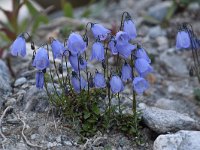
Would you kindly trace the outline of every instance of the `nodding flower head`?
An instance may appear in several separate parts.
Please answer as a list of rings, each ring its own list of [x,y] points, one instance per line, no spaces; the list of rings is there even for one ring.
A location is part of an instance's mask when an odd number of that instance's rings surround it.
[[[137,58],[141,58],[145,59],[148,63],[151,63],[151,59],[149,58],[147,54],[143,48],[140,48],[136,50],[136,56]]]
[[[186,48],[184,49],[189,48],[190,48],[191,43],[189,33],[187,31],[183,30],[182,30],[178,32],[176,38],[176,48],[179,49]]]
[[[149,84],[144,78],[140,77],[135,77],[133,81],[133,88],[136,93],[140,95],[143,94],[144,91],[149,88]]]
[[[102,88],[106,87],[106,81],[103,74],[98,72],[97,71],[94,77],[94,83],[96,88]]]
[[[86,43],[81,36],[77,33],[71,33],[67,41],[67,46],[72,55],[82,54],[86,49]]]
[[[78,76],[75,72],[72,72],[71,82],[74,89],[76,93],[81,93],[79,92],[87,87],[87,83],[85,79],[84,79],[81,75],[80,80]]]
[[[148,74],[153,71],[153,69],[150,65],[146,60],[142,58],[139,58],[135,60],[135,67],[138,73],[141,77],[144,77]]]
[[[62,56],[64,56],[68,54],[67,50],[66,49],[62,43],[60,41],[53,39],[51,45],[54,59],[58,58],[62,58]]]
[[[95,24],[97,23],[91,25],[91,29],[95,38],[101,40],[99,41],[103,41],[107,38],[111,31],[107,29],[103,26],[100,24]]]
[[[114,55],[117,55],[118,53],[116,46],[116,44],[117,44],[115,39],[113,37],[109,43],[108,44],[108,48],[112,51],[110,52]]]
[[[44,85],[44,73],[41,71],[37,71],[36,74],[36,86],[38,89],[42,89]]]
[[[126,32],[120,31],[118,32],[117,32],[116,36],[116,40],[118,45],[127,45],[130,39],[128,34]]]
[[[12,56],[13,55],[14,56],[18,56],[19,55],[23,57],[26,55],[26,44],[25,39],[23,35],[22,33],[21,36],[20,34],[12,44],[10,48]]]
[[[34,58],[33,63],[32,65],[38,69],[39,70],[43,70],[47,68],[48,66],[49,68],[50,62],[48,57],[47,50],[44,48],[42,47],[38,49]]]
[[[80,70],[78,69],[83,70],[86,68],[87,64],[86,60],[84,59],[80,56],[76,56],[70,55],[69,57],[69,61],[71,65],[74,70],[74,71],[78,72]],[[79,61],[79,66],[78,64]]]
[[[103,44],[99,42],[95,42],[92,47],[92,53],[90,59],[91,60],[95,59],[99,61],[105,60],[104,59],[104,49]]]
[[[123,66],[122,67],[121,73],[122,77],[121,77],[124,82],[127,82],[127,80],[132,80],[132,69],[129,64],[125,62]]]
[[[129,17],[125,19],[123,28],[124,32],[126,32],[129,36],[129,38],[133,40],[134,39],[135,39],[137,35],[136,28],[134,23],[131,19],[131,17],[130,19]]]
[[[111,77],[110,84],[110,85],[112,93],[115,93],[113,94],[118,93],[124,90],[124,86],[122,81],[120,77],[116,75],[114,75]]]

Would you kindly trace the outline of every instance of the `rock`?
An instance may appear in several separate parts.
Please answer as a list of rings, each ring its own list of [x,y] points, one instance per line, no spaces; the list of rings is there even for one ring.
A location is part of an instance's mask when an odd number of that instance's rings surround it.
[[[149,37],[154,39],[158,37],[159,36],[166,36],[166,31],[160,28],[162,27],[158,26],[154,26],[156,27],[149,28],[149,32],[148,33]]]
[[[15,87],[22,85],[27,82],[27,79],[24,77],[20,77],[22,78],[17,79],[14,84]]]
[[[6,95],[10,93],[11,92],[10,79],[10,75],[9,70],[5,63],[1,60],[0,61],[0,97],[3,97],[3,95]]]
[[[35,86],[32,86],[27,92],[24,96],[24,104],[25,106],[24,111],[26,112],[33,111],[40,112],[44,112],[46,108],[47,108],[49,104],[48,99],[48,97],[45,90],[44,89],[42,90],[37,89]]]
[[[148,9],[148,15],[154,18],[159,21],[163,21],[168,12],[168,10],[172,4],[172,2],[170,1],[164,1],[166,2],[161,2],[156,4],[156,5],[153,6]]]
[[[199,150],[200,148],[200,131],[190,131],[182,130],[174,134],[161,135],[157,137],[157,138],[154,142],[153,149],[156,150]]]
[[[158,48],[159,51],[163,51],[169,48],[169,46],[168,39],[164,36],[160,36],[156,38],[156,42],[159,47]]]
[[[145,124],[152,130],[158,133],[163,133],[172,132],[180,130],[185,130],[200,129],[200,127],[199,122],[196,121],[187,115],[186,114],[182,114],[172,110],[166,110],[154,107],[147,106],[146,104],[142,103],[139,104],[139,109],[140,109],[142,114],[142,118]]]
[[[197,2],[193,2],[189,4],[188,7],[189,12],[190,11],[195,11],[193,12],[198,11],[199,11],[200,7],[199,3]]]
[[[73,144],[69,141],[63,141],[63,145],[68,146],[73,146]]]
[[[187,66],[185,60],[183,58],[179,57],[176,55],[172,53],[171,55],[171,53],[163,52],[159,57],[159,63],[161,63],[164,67],[168,74],[175,76],[179,76],[183,77],[184,76],[188,76],[188,70],[186,66]]]
[[[15,105],[16,103],[16,99],[12,98],[9,98],[5,103],[5,105],[6,107]]]
[[[47,145],[48,148],[51,148],[57,146],[57,143],[55,142],[51,143],[53,142],[48,142]]]

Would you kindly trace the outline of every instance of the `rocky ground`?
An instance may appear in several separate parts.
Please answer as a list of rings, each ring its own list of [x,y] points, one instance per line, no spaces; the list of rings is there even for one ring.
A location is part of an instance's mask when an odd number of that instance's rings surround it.
[[[138,39],[149,53],[154,56],[153,66],[154,70],[153,74],[149,78],[151,85],[150,89],[142,96],[137,97],[138,108],[142,113],[142,122],[143,128],[140,130],[143,136],[144,144],[140,145],[136,145],[133,140],[119,133],[113,132],[106,134],[97,133],[94,137],[86,139],[85,143],[79,144],[80,136],[57,117],[53,113],[46,94],[44,90],[39,90],[35,88],[35,71],[31,66],[31,50],[29,50],[30,55],[25,58],[12,58],[12,66],[17,76],[16,80],[12,79],[4,61],[0,60],[0,126],[5,137],[0,136],[0,149],[14,150],[17,149],[21,150],[32,149],[67,149],[71,150],[79,149],[98,150],[102,149],[125,150],[196,150],[200,149],[200,105],[194,97],[193,93],[194,89],[200,87],[197,78],[189,76],[189,67],[192,63],[191,51],[177,51],[175,48],[175,37],[177,29],[177,24],[186,21],[193,25],[194,29],[199,36],[200,34],[200,23],[196,12],[200,12],[200,5],[196,3],[191,3],[183,13],[179,13],[170,20],[169,26],[165,28],[151,19],[145,19],[150,16],[160,21],[162,21],[167,12],[171,2],[158,0],[128,0],[117,3],[113,1],[106,6],[100,7],[100,4],[91,5],[90,10],[98,10],[88,18],[79,18],[79,14],[86,8],[84,7],[75,9],[75,19],[69,19],[61,17],[57,14],[52,15],[55,20],[50,21],[49,25],[43,26],[36,33],[35,38],[39,45],[46,40],[52,35],[55,37],[59,34],[61,29],[66,26],[78,27],[88,21],[100,22],[109,27],[114,24],[119,24],[121,15],[123,11],[128,11],[133,17],[137,25],[138,35],[142,35]],[[127,108],[127,113],[131,106],[131,102],[128,98],[131,89],[127,88],[124,93],[125,97],[123,103]],[[113,62],[112,58],[110,58],[109,62]],[[51,87],[51,83],[47,86]]]

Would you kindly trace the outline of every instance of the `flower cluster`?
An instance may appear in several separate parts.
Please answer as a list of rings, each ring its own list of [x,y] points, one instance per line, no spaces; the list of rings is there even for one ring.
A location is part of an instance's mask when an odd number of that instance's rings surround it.
[[[71,75],[68,75],[68,83],[72,85],[75,92],[78,93],[85,89],[93,88],[104,88],[109,87],[113,94],[121,92],[124,90],[124,84],[131,80],[133,89],[137,94],[142,94],[149,86],[149,82],[144,78],[153,70],[150,64],[151,62],[147,54],[143,48],[138,44],[133,44],[133,40],[137,37],[135,22],[132,20],[130,15],[126,11],[123,15],[120,29],[115,35],[111,35],[111,31],[100,24],[96,23],[90,23],[90,29],[93,34],[95,40],[92,45],[90,58],[87,60],[86,53],[88,43],[87,32],[82,36],[76,32],[72,32],[64,43],[62,43],[58,40],[50,37],[50,44],[54,60],[59,59],[63,61],[64,58],[70,62],[72,69]],[[33,61],[32,65],[38,70],[36,74],[36,87],[43,88],[44,84],[44,74],[46,70],[50,65],[49,54],[49,49],[45,49],[44,46],[37,48],[37,50],[33,49]],[[20,34],[17,38],[13,43],[11,47],[11,54],[15,56],[20,55],[23,57],[26,55],[26,47],[25,38],[24,34]],[[178,40],[177,47],[189,47],[190,43],[188,34],[184,30],[178,36]],[[102,63],[103,68],[104,72],[97,70],[94,74],[90,73],[90,78],[89,73],[87,66],[90,61],[96,61]],[[108,57],[108,52],[118,59],[117,64],[115,72],[112,67],[108,68],[108,63],[106,64]],[[86,72],[87,80],[83,75],[82,71]],[[119,60],[124,61],[121,67]],[[180,36],[184,36],[184,39],[180,38]],[[61,71],[63,67],[61,63]],[[187,43],[183,43],[184,40]],[[105,70],[105,69],[107,69],[107,74]],[[127,15],[124,17],[125,13]]]

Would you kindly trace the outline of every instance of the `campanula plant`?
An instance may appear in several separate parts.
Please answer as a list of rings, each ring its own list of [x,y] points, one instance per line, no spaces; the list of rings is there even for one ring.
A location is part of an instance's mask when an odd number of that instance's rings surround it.
[[[33,59],[32,65],[37,69],[36,76],[36,87],[40,89],[45,88],[52,104],[62,109],[67,118],[73,120],[78,120],[79,126],[82,130],[80,132],[86,135],[94,133],[101,127],[105,130],[110,129],[114,126],[117,126],[121,131],[128,131],[138,137],[138,119],[136,107],[136,94],[141,95],[149,88],[149,84],[146,78],[148,74],[152,72],[151,61],[146,52],[142,47],[142,46],[134,41],[137,36],[135,23],[128,12],[124,12],[122,16],[121,24],[116,35],[111,35],[111,30],[100,24],[89,22],[86,26],[85,32],[83,36],[77,32],[73,32],[68,36],[64,42],[60,42],[60,41],[51,37],[48,42],[36,49],[34,44],[32,41]],[[126,85],[127,84],[131,84],[132,98],[132,110],[131,119],[134,118],[134,122],[130,123],[130,118],[128,117],[123,118],[124,114],[121,105],[121,98]],[[26,53],[25,40],[22,33],[13,43],[11,47],[11,53],[15,56],[20,55],[25,56]],[[52,96],[49,91],[45,74],[49,74],[55,92]],[[118,126],[123,123],[116,124],[116,119],[118,123],[127,119],[129,123],[127,130],[122,126]],[[88,36],[88,32],[92,33],[94,38],[91,40],[92,46],[88,48],[89,39]],[[89,63],[95,62],[99,64],[100,68],[89,68]],[[118,111],[116,108],[110,101],[115,97],[118,101]],[[114,65],[109,64],[109,57],[114,57],[115,62]],[[53,60],[49,60],[51,53],[53,56]],[[54,65],[49,65],[51,61]],[[59,90],[63,92],[58,92]]]

